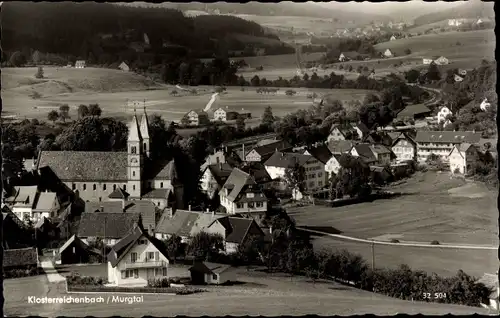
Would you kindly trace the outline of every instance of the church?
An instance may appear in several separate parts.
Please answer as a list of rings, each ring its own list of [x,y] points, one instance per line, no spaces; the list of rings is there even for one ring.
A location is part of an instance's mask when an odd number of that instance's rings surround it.
[[[67,151],[41,151],[37,159],[36,168],[41,175],[48,172],[59,180],[78,197],[87,202],[111,201],[119,197],[125,196],[131,200],[148,200],[153,202],[157,207],[162,208],[169,206],[174,206],[179,209],[183,209],[183,185],[178,178],[175,161],[157,162],[151,159],[151,144],[148,118],[145,107],[140,122],[135,109],[129,128],[126,152]]]

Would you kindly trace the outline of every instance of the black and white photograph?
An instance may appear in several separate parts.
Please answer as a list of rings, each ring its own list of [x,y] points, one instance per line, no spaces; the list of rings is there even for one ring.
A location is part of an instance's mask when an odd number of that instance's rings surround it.
[[[3,294],[0,303],[2,317],[220,316],[385,315],[408,314],[441,315],[499,315],[499,262],[497,111],[494,2],[476,0],[448,2],[409,1],[379,2],[77,2],[1,2],[1,189],[0,248]]]

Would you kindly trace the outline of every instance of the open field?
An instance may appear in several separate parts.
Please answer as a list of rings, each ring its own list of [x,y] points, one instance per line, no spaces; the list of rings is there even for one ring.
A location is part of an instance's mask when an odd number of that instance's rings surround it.
[[[205,288],[209,292],[185,296],[173,296],[157,294],[144,294],[144,302],[130,305],[121,303],[85,304],[64,304],[48,306],[27,303],[27,296],[48,297],[70,296],[77,297],[95,297],[102,296],[106,300],[109,294],[98,293],[84,294],[65,294],[64,284],[50,284],[44,276],[8,280],[4,282],[6,300],[4,310],[7,316],[35,315],[50,316],[96,316],[100,317],[113,316],[143,316],[147,315],[160,316],[188,315],[192,316],[205,315],[291,315],[314,314],[330,315],[335,314],[344,315],[370,313],[379,315],[401,313],[443,314],[452,313],[458,314],[487,313],[482,308],[403,301],[341,285],[337,283],[321,281],[313,285],[306,278],[298,277],[291,279],[288,275],[278,274],[269,275],[255,271],[246,272],[246,269],[236,269],[238,280],[245,284],[239,286],[213,287],[209,286]]]
[[[164,116],[166,120],[180,120],[184,114],[193,109],[202,110],[210,99],[214,87],[204,86],[191,87],[197,90],[197,95],[186,94],[180,89],[174,86],[168,85],[155,86],[155,89],[133,89],[133,74],[123,73],[130,82],[120,81],[115,81],[122,84],[108,84],[115,86],[121,90],[105,92],[98,86],[83,87],[82,82],[85,78],[85,73],[81,73],[79,69],[65,69],[65,79],[58,80],[57,89],[50,89],[28,81],[35,78],[31,75],[36,72],[35,68],[8,69],[7,75],[2,74],[2,81],[7,84],[2,90],[3,108],[2,115],[44,119],[50,110],[57,109],[63,104],[68,104],[70,108],[70,116],[75,119],[77,107],[82,104],[98,103],[103,110],[105,116],[130,116],[134,110],[130,107],[126,107],[128,101],[136,100],[141,101],[146,100],[145,105],[149,112]],[[212,108],[224,107],[230,110],[251,112],[253,116],[260,118],[266,106],[272,106],[275,115],[282,116],[299,109],[307,108],[312,104],[312,100],[307,98],[308,93],[315,92],[320,95],[329,94],[334,94],[336,98],[344,101],[357,100],[362,100],[369,91],[341,89],[333,90],[323,89],[294,89],[298,95],[291,97],[285,95],[286,89],[280,89],[277,94],[256,94],[256,88],[248,87],[243,91],[238,87],[229,87],[226,92],[217,99]],[[100,79],[99,70],[105,77],[109,69],[82,69]],[[175,89],[180,95],[175,97],[170,94]],[[34,99],[31,94],[36,91],[40,96]],[[46,73],[57,72],[50,67]],[[59,89],[68,86],[72,89]],[[48,80],[50,84],[56,80]]]
[[[285,68],[296,68],[296,54],[283,54],[281,55],[268,55],[262,56],[242,57],[238,57],[230,58],[230,60],[239,60],[243,59],[249,66],[249,68],[254,68],[262,66],[264,70],[268,69]],[[302,55],[303,62],[311,61],[315,61],[321,58],[325,54],[320,52],[305,54]],[[213,59],[202,59],[202,61],[207,62],[211,61]]]
[[[323,206],[311,206],[288,209],[288,213],[295,218],[298,226],[321,227],[331,227],[331,232],[358,238],[385,241],[396,239],[402,242],[417,242],[427,244],[434,240],[444,244],[448,244],[498,246],[498,232],[496,198],[497,194],[480,185],[476,186],[464,185],[464,181],[449,178],[448,173],[438,174],[430,172],[423,174],[419,173],[405,184],[395,186],[391,190],[407,194],[396,198],[332,208]],[[441,249],[416,247],[376,246],[376,263],[380,266],[397,266],[403,262],[414,268],[445,274],[452,274],[460,268],[477,276],[489,271],[495,272],[498,267],[497,251],[493,250],[477,250]],[[357,252],[363,255],[367,260],[371,260],[370,244],[350,241],[325,236],[317,239],[314,244],[316,248],[345,248],[352,252]]]

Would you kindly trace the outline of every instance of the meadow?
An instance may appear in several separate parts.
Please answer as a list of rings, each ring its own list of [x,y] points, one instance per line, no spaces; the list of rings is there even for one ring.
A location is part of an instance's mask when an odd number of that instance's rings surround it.
[[[488,190],[480,184],[466,184],[463,180],[451,179],[447,173],[438,174],[433,172],[417,174],[406,182],[392,186],[390,190],[405,193],[401,197],[339,207],[313,206],[287,209],[288,213],[296,220],[298,226],[321,227],[329,227],[333,233],[365,239],[384,241],[398,240],[402,242],[417,242],[427,244],[434,240],[444,244],[498,246],[498,233],[496,199],[497,193]],[[481,275],[485,272],[495,272],[498,262],[496,250],[469,250],[376,245],[376,262],[381,266],[393,267],[405,263],[414,268],[444,274],[454,274],[459,268],[474,275]],[[352,252],[358,252],[371,262],[371,251],[370,244],[350,241],[324,236],[314,240],[315,248],[345,248]]]
[[[235,61],[243,59],[248,65],[248,69],[254,69],[257,67],[262,66],[264,70],[268,69],[270,70],[284,68],[293,68],[295,69],[297,65],[296,60],[296,54],[282,54],[280,55],[266,55],[262,56],[242,57],[238,57],[230,58],[230,60],[235,60]],[[303,62],[316,61],[320,59],[325,53],[319,52],[315,53],[303,54],[302,56]],[[207,62],[211,61],[213,59],[202,59],[202,61]]]

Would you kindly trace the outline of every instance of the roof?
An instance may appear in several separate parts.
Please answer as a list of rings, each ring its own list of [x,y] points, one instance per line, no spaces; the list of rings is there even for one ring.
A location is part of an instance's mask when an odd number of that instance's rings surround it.
[[[297,164],[300,166],[302,166],[308,161],[313,158],[312,155],[307,155],[298,153],[288,152],[275,152],[264,164],[265,166],[276,167],[289,168],[293,168]]]
[[[223,185],[231,173],[233,169],[228,163],[220,163],[218,164],[212,164],[207,167],[218,184],[221,186]]]
[[[151,201],[147,200],[135,200],[130,202],[130,203],[126,208],[126,213],[135,215],[136,214],[140,214],[143,228],[149,230],[149,229],[154,230],[156,226],[156,208],[155,204]]]
[[[144,113],[142,116],[140,124],[140,133],[143,139],[148,139],[150,138],[149,131],[149,123],[145,108],[144,109]]]
[[[112,267],[116,267],[116,266],[137,242],[141,238],[146,238],[163,256],[169,260],[168,254],[162,243],[158,240],[150,236],[144,231],[139,227],[135,227],[134,229],[119,241],[112,247],[110,252],[107,257]]]
[[[139,125],[139,123],[136,115],[135,113],[129,125],[128,141],[138,142],[142,141]]]
[[[469,143],[461,143],[457,148],[462,152],[466,152],[472,145]]]
[[[360,122],[356,123],[351,123],[351,124],[352,127],[356,127],[361,130],[362,133],[365,134],[369,133],[370,131],[370,130],[364,123]]]
[[[82,248],[86,250],[95,254],[102,255],[102,251],[99,250],[91,247],[84,242],[78,237],[74,233],[59,249],[59,254],[63,253],[64,251],[74,243],[78,245]]]
[[[48,167],[53,171],[60,180],[65,181],[91,181],[95,180],[110,181],[124,181],[128,179],[127,174],[127,152],[104,152],[82,151],[41,151],[38,161],[37,168]]]
[[[33,207],[36,202],[37,197],[38,187],[36,186],[18,186],[14,187],[14,195],[6,199],[6,202],[11,202],[15,204],[17,206],[21,206],[25,205],[31,207]]]
[[[265,183],[272,180],[271,179],[271,178],[263,163],[259,162],[245,162],[240,168],[241,170],[250,175],[254,179],[257,184]]]
[[[123,213],[123,203],[119,201],[104,201],[100,202],[85,202],[85,213]]]
[[[88,237],[96,237],[117,238],[122,238],[133,228],[134,224],[138,223],[140,219],[140,214],[136,213],[115,213],[102,212],[98,213],[82,213],[78,230],[78,236],[83,238]]]
[[[113,199],[126,199],[131,195],[128,193],[120,187],[117,187],[108,197],[108,198]]]
[[[223,187],[231,191],[227,197],[230,201],[234,201],[246,185],[256,185],[256,181],[247,173],[237,168],[234,168]]]
[[[207,262],[196,262],[193,266],[189,268],[189,271],[194,271],[212,275],[213,274],[219,274],[231,268],[231,265],[220,264]]]
[[[193,112],[197,114],[199,116],[205,116],[209,117],[208,116],[207,112],[206,112],[202,110],[190,110],[188,113],[188,114]]]
[[[345,140],[332,140],[327,143],[327,145],[328,149],[333,153],[345,153],[350,151],[354,145],[355,144],[351,141]]]
[[[173,180],[177,178],[177,172],[176,167],[175,160],[171,159],[173,160],[164,161],[160,163],[146,166],[145,173],[145,179],[154,179]]]
[[[332,155],[331,151],[329,149],[326,145],[320,145],[320,146],[308,148],[307,150],[310,155],[316,159],[324,164],[325,164],[331,159]]]
[[[370,144],[358,144],[353,147],[361,158],[366,162],[376,161],[377,159],[375,156],[374,152],[373,152]]]
[[[163,199],[168,199],[171,192],[171,190],[170,189],[160,188],[158,189],[153,189],[150,191],[142,195],[142,198]]]
[[[183,237],[189,237],[198,233],[212,222],[216,218],[220,217],[220,215],[212,215],[212,213],[206,213],[194,211],[178,210],[170,217],[168,210],[165,210],[156,227],[156,232],[166,234],[175,235]]]
[[[264,156],[272,153],[276,151],[276,150],[280,151],[292,148],[292,147],[288,142],[279,140],[277,141],[260,146],[255,147],[251,150],[255,150],[259,155]]]
[[[424,142],[445,143],[460,143],[465,142],[473,144],[478,144],[481,138],[481,134],[479,133],[468,131],[455,131],[457,132],[449,131],[418,131],[414,142],[420,143]]]
[[[54,192],[42,192],[40,193],[37,201],[35,210],[49,211],[53,209],[54,205],[54,203],[57,199],[56,193]]]
[[[397,114],[398,119],[399,118],[408,117],[414,117],[412,116],[423,114],[430,113],[431,111],[428,107],[423,104],[415,104],[413,105],[409,105],[407,106]]]
[[[264,139],[260,140],[256,143],[255,147],[258,147],[266,145],[273,143],[276,143],[277,140],[274,138],[270,138],[268,139]]]
[[[38,258],[37,249],[33,247],[17,249],[5,249],[3,255],[3,265],[5,268],[10,267],[24,266],[33,265],[38,265]]]
[[[225,241],[227,242],[241,244],[247,236],[248,231],[250,227],[255,221],[252,219],[227,216],[228,217],[221,218],[213,221],[212,224],[215,222],[219,222],[226,230],[226,236]]]
[[[385,154],[390,153],[393,151],[384,145],[378,144],[373,144],[369,146],[375,154]]]

